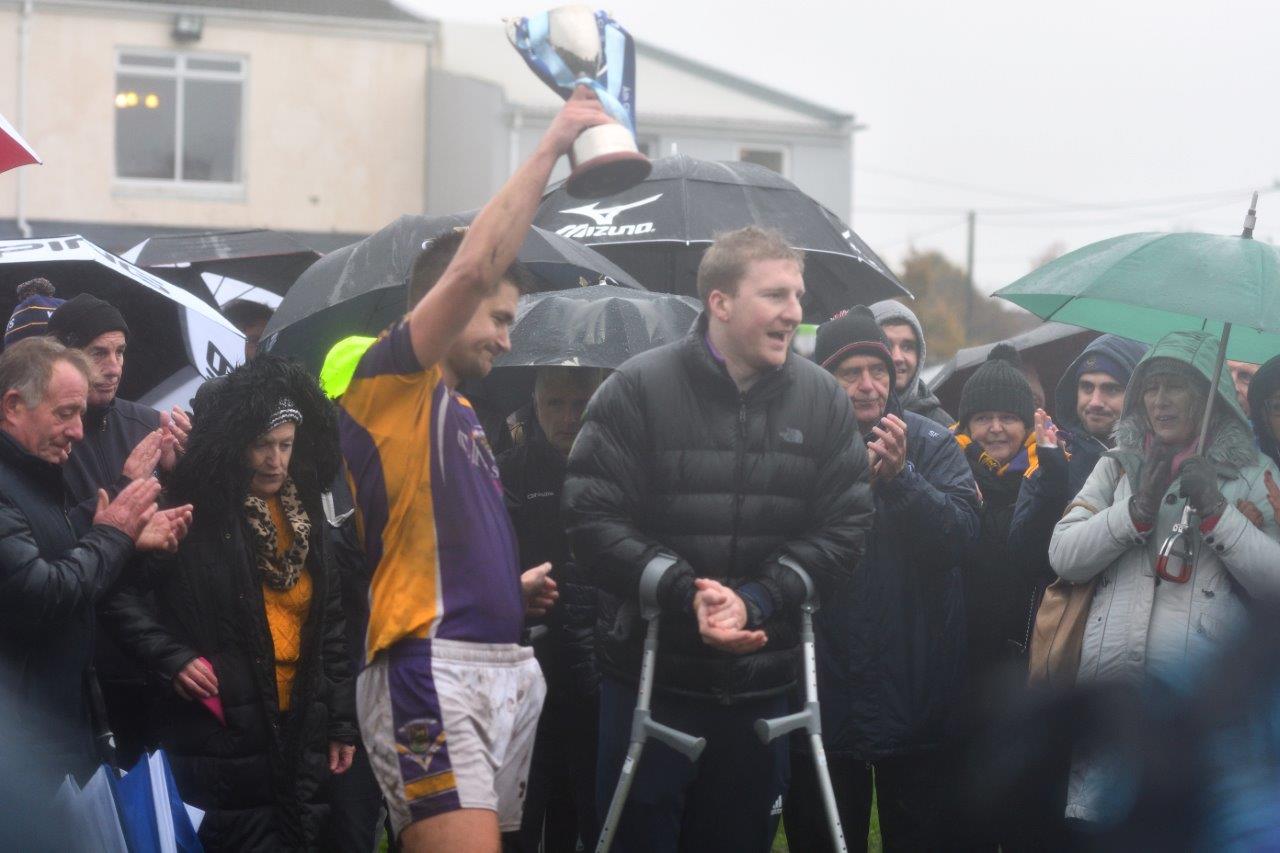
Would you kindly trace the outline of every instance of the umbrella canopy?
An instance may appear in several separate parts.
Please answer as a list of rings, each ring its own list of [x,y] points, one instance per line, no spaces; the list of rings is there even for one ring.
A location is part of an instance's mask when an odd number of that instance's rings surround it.
[[[501,415],[517,410],[531,399],[537,367],[560,366],[614,369],[636,354],[683,338],[694,325],[702,307],[699,301],[689,297],[633,290],[605,284],[522,296],[511,332],[512,350],[495,361],[494,370],[472,390],[476,398]]]
[[[696,297],[696,273],[699,261],[717,233],[754,225],[777,228],[806,256],[805,320],[819,323],[843,308],[909,294],[882,260],[834,214],[772,170],[751,163],[706,161],[682,155],[656,159],[650,177],[627,191],[587,204],[569,195],[562,184],[544,197],[534,224],[599,250],[650,288]]]
[[[515,323],[511,331],[512,350],[495,361],[495,368],[550,366],[555,365],[614,369],[634,355],[684,337],[697,319],[702,304],[690,297],[633,290],[606,284],[589,287],[527,295],[521,298]]]
[[[1062,256],[994,293],[1042,317],[1102,332],[1109,332],[1152,344],[1171,331],[1207,331],[1221,336],[1225,323],[1233,324],[1226,357],[1260,364],[1280,352],[1280,251],[1273,245],[1241,237],[1193,233],[1136,233],[1103,240]]]
[[[16,304],[15,287],[24,281],[41,275],[55,284],[59,298],[68,298],[87,292],[111,303],[121,311],[130,327],[129,351],[120,389],[121,397],[165,410],[173,405],[187,406],[196,388],[206,379],[225,374],[243,360],[244,337],[214,309],[192,295],[75,235],[50,239],[0,241],[0,316],[8,317]]]
[[[404,216],[362,241],[325,256],[306,271],[284,299],[263,334],[264,346],[272,351],[298,357],[317,373],[326,353],[335,342],[350,335],[379,333],[405,312],[407,278],[413,262],[427,240],[470,223],[474,212],[437,217]],[[532,228],[516,257],[532,275],[539,290],[558,290],[589,285],[608,279],[624,288],[644,290],[630,275],[593,250],[538,228]]]
[[[1068,366],[1100,332],[1054,322],[1050,322],[1006,340],[1018,350],[1024,364],[1034,367],[1041,379],[1046,394],[1048,406],[1052,407],[1054,390]],[[960,394],[966,381],[985,360],[998,341],[986,344],[961,349],[927,378],[929,388],[938,398],[943,408],[953,413],[958,411]]]
[[[0,114],[0,173],[25,165],[42,164],[42,160],[9,122]]]
[[[303,272],[320,258],[321,254],[285,234],[264,229],[150,237],[129,251],[134,263],[188,289],[187,282],[192,278],[199,280],[205,272],[233,279],[283,296]]]

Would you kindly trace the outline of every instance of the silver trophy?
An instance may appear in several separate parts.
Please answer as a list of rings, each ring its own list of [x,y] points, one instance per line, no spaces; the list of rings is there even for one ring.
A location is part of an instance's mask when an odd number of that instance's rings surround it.
[[[581,133],[569,152],[572,171],[566,183],[566,191],[575,197],[598,198],[615,194],[643,181],[650,173],[651,163],[637,148],[634,133],[634,50],[630,35],[607,16],[581,4],[558,7],[538,16],[507,21],[509,39],[538,76],[566,100],[578,85],[589,86],[616,122],[588,128]]]

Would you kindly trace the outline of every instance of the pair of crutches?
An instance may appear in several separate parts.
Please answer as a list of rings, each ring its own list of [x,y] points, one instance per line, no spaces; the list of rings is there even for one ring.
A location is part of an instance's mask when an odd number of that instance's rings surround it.
[[[614,840],[645,743],[651,736],[693,761],[697,761],[706,745],[706,738],[692,736],[659,723],[652,718],[650,707],[661,611],[656,595],[662,577],[678,561],[673,557],[660,553],[646,565],[640,580],[640,613],[647,623],[636,706],[634,711],[629,745],[612,799],[602,827],[596,853],[608,853]],[[815,587],[807,573],[791,559],[783,557],[779,562],[798,574],[805,586],[801,630],[805,692],[804,708],[799,712],[771,720],[759,719],[753,728],[765,745],[781,736],[803,728],[807,732],[833,844],[832,850],[848,853],[839,817],[822,740],[816,676],[813,617],[818,605]]]

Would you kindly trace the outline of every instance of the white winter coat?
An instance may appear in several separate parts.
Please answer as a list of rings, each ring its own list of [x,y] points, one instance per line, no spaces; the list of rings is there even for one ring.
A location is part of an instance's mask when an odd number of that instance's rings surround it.
[[[1083,642],[1077,681],[1082,684],[1101,678],[1139,683],[1152,676],[1176,685],[1185,681],[1194,667],[1218,651],[1225,640],[1246,628],[1250,599],[1280,598],[1280,534],[1267,502],[1263,474],[1268,469],[1280,480],[1273,462],[1257,453],[1250,432],[1233,413],[1224,412],[1206,457],[1215,464],[1227,508],[1209,534],[1194,533],[1198,554],[1190,580],[1184,585],[1157,580],[1154,570],[1157,553],[1183,509],[1176,478],[1166,494],[1153,529],[1144,535],[1135,528],[1128,507],[1141,464],[1146,418],[1126,417],[1117,432],[1118,448],[1104,456],[1054,531],[1049,552],[1051,565],[1060,577],[1079,584],[1101,574],[1094,593]],[[1077,754],[1069,780],[1067,817],[1096,821],[1102,818],[1111,775],[1099,760]],[[1234,505],[1243,498],[1259,506],[1267,523],[1260,531]]]

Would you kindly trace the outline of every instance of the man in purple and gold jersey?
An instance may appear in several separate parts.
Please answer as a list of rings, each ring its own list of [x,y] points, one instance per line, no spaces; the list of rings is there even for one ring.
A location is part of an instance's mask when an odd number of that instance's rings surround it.
[[[367,561],[373,567],[365,669],[357,682],[361,732],[404,851],[498,851],[501,832],[518,830],[533,740],[545,686],[531,649],[518,644],[526,613],[543,613],[557,595],[546,564],[522,573],[493,454],[472,405],[455,390],[460,380],[486,376],[495,357],[510,348],[508,330],[514,319],[524,273],[514,263],[552,168],[583,129],[611,121],[593,96],[581,88],[557,115],[534,153],[465,230],[434,239],[416,260],[409,281],[409,314],[366,348],[340,399],[340,432]]]

